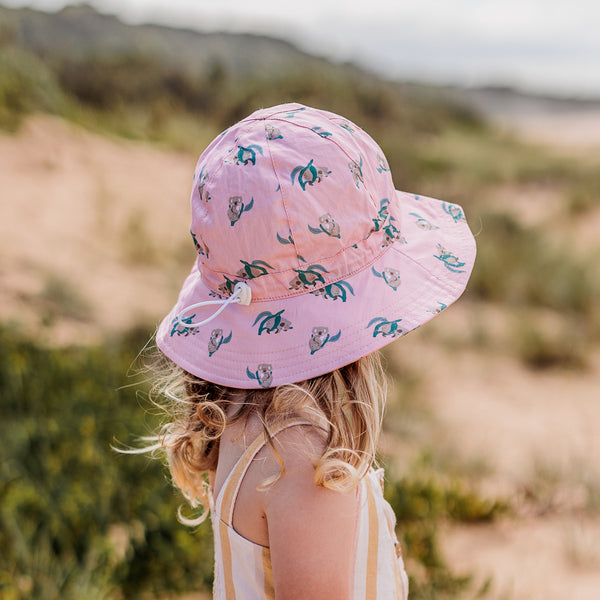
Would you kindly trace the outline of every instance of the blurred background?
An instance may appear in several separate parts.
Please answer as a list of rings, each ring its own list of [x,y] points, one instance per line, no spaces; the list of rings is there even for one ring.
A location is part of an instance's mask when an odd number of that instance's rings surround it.
[[[173,302],[196,253],[188,234],[190,181],[197,156],[219,131],[259,107],[293,100],[341,113],[368,131],[384,148],[397,188],[462,204],[478,240],[479,255],[467,293],[442,316],[392,346],[384,355],[392,382],[379,457],[387,472],[386,494],[396,512],[414,599],[597,600],[600,589],[600,73],[599,4],[588,0],[381,1],[368,7],[326,0],[298,3],[170,0],[108,0],[68,6],[63,1],[0,2],[0,599],[207,599],[212,581],[212,545],[208,523],[192,530],[176,522],[176,509],[182,502],[160,461],[115,454],[110,444],[136,444],[136,436],[150,433],[162,417],[147,402],[148,384],[135,358]]]

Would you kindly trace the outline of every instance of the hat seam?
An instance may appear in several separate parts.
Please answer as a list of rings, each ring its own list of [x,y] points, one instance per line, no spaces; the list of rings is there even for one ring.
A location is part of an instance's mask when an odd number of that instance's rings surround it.
[[[279,117],[276,117],[271,120],[277,120],[281,122],[284,122],[309,131],[322,138],[318,132],[307,126],[292,120]],[[347,150],[333,137],[324,139],[327,141],[332,143],[345,155],[348,160],[355,161],[355,157],[349,154]],[[368,195],[374,206],[377,205],[374,194],[371,191],[367,186],[363,178],[361,176],[361,181]],[[340,124],[334,122],[332,118],[327,117],[327,120],[340,127]],[[379,150],[383,153],[377,143],[372,140]],[[359,126],[353,123],[356,127],[362,131]],[[361,155],[359,149],[359,158]]]
[[[298,249],[294,240],[294,235],[292,230],[291,221],[288,209],[286,197],[278,171],[278,167],[276,165],[276,160],[271,147],[271,140],[266,136],[271,160],[271,164],[277,180],[285,214],[293,245],[295,250],[297,265],[299,269],[301,266],[298,253]],[[277,274],[282,274],[285,272],[277,272]],[[290,269],[286,270],[290,272]]]
[[[306,288],[296,291],[290,290],[291,293],[283,295],[253,298],[253,303],[266,302],[276,300],[283,300],[304,295],[324,288],[354,276],[372,265],[392,249],[395,245],[390,245],[383,248],[380,253],[376,254],[369,262],[346,273],[337,278],[331,279],[322,284],[317,284],[311,288]],[[238,280],[245,281],[252,281],[252,279],[245,280],[237,275],[205,268],[205,264],[203,262],[203,271],[209,271],[215,274],[234,277]],[[342,253],[353,247],[354,244],[340,250],[335,254],[320,259],[322,262],[333,261]],[[273,271],[269,274],[284,275],[288,273],[296,272],[295,268],[284,271]],[[209,291],[214,292],[214,290],[205,283],[204,285]],[[367,237],[357,243],[362,243],[368,239]],[[414,261],[419,266],[418,262]]]
[[[323,139],[318,133],[306,125],[276,116],[287,111],[279,111],[274,117],[265,117],[243,120],[244,126],[235,137],[234,143],[254,125],[259,122],[263,123],[267,120],[277,120],[311,132]],[[278,184],[289,231],[295,240],[292,228],[286,197],[278,172],[279,166],[272,151],[271,140],[265,135],[267,146],[269,150],[271,166],[274,172]],[[206,261],[199,257],[203,272],[238,280],[244,280],[235,273],[213,269]],[[353,243],[346,245],[335,253],[318,259],[322,261],[334,261],[342,253],[347,251],[357,244],[363,244],[372,234],[379,233],[372,230],[365,237]],[[219,167],[212,172],[206,185],[209,186],[225,164],[225,159],[229,151],[219,154]],[[337,282],[361,270],[350,272],[319,286],[315,286],[315,290]],[[349,160],[354,160],[343,147],[339,145],[336,141],[329,138],[324,139],[333,143]],[[295,273],[296,269],[287,269],[278,271],[272,270],[268,275],[282,275]],[[262,298],[258,301],[275,300],[303,294],[290,294],[292,295],[271,296],[267,298]],[[361,182],[371,201],[375,204],[375,197],[361,177]],[[301,270],[302,266],[298,257],[298,247],[294,240],[293,245],[296,251],[297,268]],[[213,293],[218,293],[218,287],[214,289],[206,285]],[[381,253],[377,254],[373,260],[377,260],[386,250]]]
[[[452,296],[464,289],[462,283],[458,282],[450,286],[448,281],[438,278],[426,269],[421,269],[438,282],[438,287],[441,288],[441,292]],[[423,298],[423,289],[420,287],[414,289],[411,293],[403,297],[402,303],[413,306],[418,298]],[[248,352],[237,352],[233,349],[227,349],[221,356],[221,360],[227,360],[227,356],[248,356]],[[361,329],[359,323],[348,325],[346,331],[354,332],[350,340],[360,336]],[[393,300],[380,307],[379,311],[387,311],[398,303],[398,299],[393,297]],[[261,351],[261,356],[276,356],[281,355],[282,350],[275,350],[271,351]],[[284,352],[291,352],[303,347],[304,343],[287,347]],[[433,300],[439,295],[427,290],[426,295],[427,300]],[[337,346],[338,349],[351,343],[346,341],[348,337],[344,335],[345,344],[341,346]],[[235,363],[235,358],[230,361]],[[419,266],[419,263],[415,263]]]

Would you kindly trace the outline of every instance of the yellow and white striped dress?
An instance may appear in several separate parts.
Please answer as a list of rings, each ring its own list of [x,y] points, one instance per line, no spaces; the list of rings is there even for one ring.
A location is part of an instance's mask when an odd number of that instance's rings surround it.
[[[211,516],[214,535],[215,555],[215,576],[212,596],[216,600],[270,600],[275,599],[273,577],[269,548],[258,545],[246,539],[236,532],[232,524],[236,498],[243,478],[253,459],[267,442],[261,434],[246,450],[232,470],[215,499],[211,498]],[[359,488],[360,500],[353,591],[353,600],[406,600],[408,593],[408,582],[395,532],[395,515],[382,494],[383,469],[376,471],[371,469],[361,482]],[[284,428],[305,422],[293,421],[285,424],[271,433],[275,435]]]

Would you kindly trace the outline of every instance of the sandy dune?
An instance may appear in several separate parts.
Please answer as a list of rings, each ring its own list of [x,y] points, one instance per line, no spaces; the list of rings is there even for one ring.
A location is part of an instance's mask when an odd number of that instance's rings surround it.
[[[39,327],[43,315],[45,292],[52,280],[65,285],[88,311],[77,319],[63,319],[45,333],[60,341],[86,340],[104,330],[118,329],[157,318],[175,298],[179,281],[194,259],[194,247],[185,234],[189,226],[188,193],[194,165],[194,157],[159,151],[143,145],[100,137],[48,116],[39,116],[29,120],[16,137],[0,136],[0,274],[3,284],[0,290],[1,315],[4,320],[14,318],[27,327]],[[64,312],[71,310],[66,299]],[[61,313],[61,306],[54,306],[55,312]],[[159,255],[158,247],[166,250]]]
[[[600,406],[597,399],[600,386],[600,355],[596,357],[590,373],[536,373],[527,370],[511,358],[464,351],[452,355],[408,337],[402,356],[418,356],[436,367],[427,387],[431,411],[436,417],[439,443],[459,453],[459,458],[466,462],[475,457],[490,469],[479,485],[481,493],[508,498],[516,513],[491,525],[449,527],[441,537],[449,561],[458,571],[475,572],[478,583],[493,578],[489,598],[517,600],[590,600],[600,597],[600,518],[598,514],[600,486]]]

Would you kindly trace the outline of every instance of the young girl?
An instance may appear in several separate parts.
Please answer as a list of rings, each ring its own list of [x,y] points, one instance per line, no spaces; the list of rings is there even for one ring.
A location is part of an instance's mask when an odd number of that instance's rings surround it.
[[[382,496],[382,471],[372,470],[386,392],[376,351],[439,313],[463,292],[473,264],[476,247],[460,206],[395,190],[383,152],[362,129],[338,115],[292,103],[258,110],[217,137],[200,157],[194,176],[191,233],[198,255],[174,308],[158,327],[157,345],[170,363],[171,375],[163,380],[162,390],[172,401],[172,419],[159,434],[159,445],[166,449],[174,481],[194,507],[204,507],[194,524],[211,514],[215,543],[214,599],[406,599],[408,591],[392,510]]]

